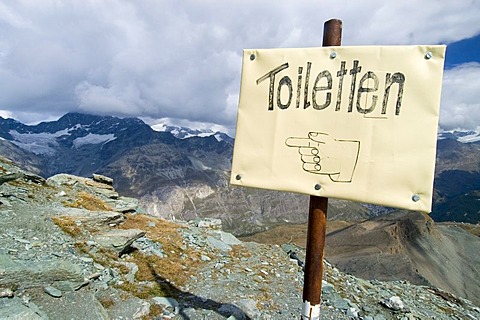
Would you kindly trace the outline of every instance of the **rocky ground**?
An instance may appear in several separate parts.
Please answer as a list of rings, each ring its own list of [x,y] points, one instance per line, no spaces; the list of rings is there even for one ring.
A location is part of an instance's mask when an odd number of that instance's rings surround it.
[[[302,304],[303,272],[303,250],[290,244],[268,245],[240,241],[232,235],[221,230],[221,220],[206,219],[187,222],[163,220],[149,216],[139,208],[136,199],[122,197],[115,191],[109,178],[97,175],[90,179],[67,175],[57,175],[46,180],[34,174],[22,171],[6,158],[0,158],[0,319],[246,319],[299,319]],[[469,301],[432,287],[413,285],[405,281],[385,282],[361,279],[338,271],[335,267],[325,262],[321,319],[480,319],[480,309]]]

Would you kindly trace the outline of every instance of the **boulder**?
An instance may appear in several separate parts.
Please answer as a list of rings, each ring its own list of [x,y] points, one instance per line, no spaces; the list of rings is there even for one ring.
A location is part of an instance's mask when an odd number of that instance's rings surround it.
[[[84,279],[80,266],[74,264],[68,261],[59,259],[47,261],[23,262],[14,261],[7,255],[0,254],[0,286],[5,287],[13,286],[13,285],[25,288],[48,285],[57,281],[69,281],[77,283],[83,283]]]
[[[97,174],[93,174],[93,176],[92,176],[94,181],[105,184],[112,186],[113,184],[113,179],[109,177],[103,175]]]
[[[32,309],[25,305],[21,299],[17,298],[0,298],[0,319],[25,320],[44,320],[45,318],[37,314],[36,310]]]
[[[125,253],[129,250],[132,243],[139,238],[144,236],[145,232],[141,230],[137,229],[114,229],[99,234],[94,237],[94,239],[100,246],[117,252],[119,256]]]
[[[84,209],[72,208],[60,208],[56,210],[60,217],[64,216],[73,218],[74,220],[91,227],[98,226],[109,226],[113,224],[116,225],[124,221],[124,217],[122,213],[118,212],[110,211],[92,211]]]

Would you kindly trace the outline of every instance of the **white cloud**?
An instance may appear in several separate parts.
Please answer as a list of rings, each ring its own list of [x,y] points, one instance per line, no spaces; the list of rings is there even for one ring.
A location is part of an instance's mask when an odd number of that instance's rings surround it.
[[[5,110],[0,110],[0,117],[7,118],[11,118],[13,116],[12,112]]]
[[[442,93],[442,97],[440,113],[440,126],[446,130],[461,129],[476,130],[480,130],[480,98],[479,94],[480,82],[480,63],[467,63],[444,72]]]
[[[213,123],[233,129],[235,125],[241,66],[241,53],[243,48],[262,48],[320,46],[322,41],[323,22],[333,17],[343,19],[343,45],[416,44],[433,44],[457,41],[480,33],[480,1],[450,1],[428,0],[420,2],[411,0],[399,1],[365,0],[360,2],[344,1],[297,1],[293,2],[263,1],[161,1],[81,0],[64,2],[45,0],[14,2],[0,5],[0,108],[22,121],[30,122],[61,115],[70,110],[124,116],[148,117],[154,119],[171,118],[195,122]],[[470,104],[458,95],[457,105]],[[446,111],[452,108],[444,104]]]

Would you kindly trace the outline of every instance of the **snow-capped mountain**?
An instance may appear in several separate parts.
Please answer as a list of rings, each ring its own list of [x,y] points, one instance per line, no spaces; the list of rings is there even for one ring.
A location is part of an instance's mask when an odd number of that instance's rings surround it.
[[[61,150],[72,148],[77,149],[86,145],[103,145],[120,137],[133,128],[137,131],[146,133],[151,129],[139,119],[133,118],[120,119],[113,117],[103,117],[74,113],[69,113],[60,118],[59,120],[50,122],[43,122],[32,126],[23,124],[12,119],[0,119],[0,136],[23,149],[39,155],[48,155],[52,156]]]
[[[184,127],[164,124],[164,125],[154,127],[156,131],[170,132],[174,136],[179,139],[185,139],[195,137],[206,137],[213,136],[219,141],[225,141],[233,145],[234,139],[225,133],[218,131],[214,132],[213,130],[209,129],[193,129]]]
[[[278,192],[229,187],[230,169],[233,150],[232,139],[226,135],[218,132],[199,131],[170,127],[163,131],[156,131],[139,119],[94,116],[75,113],[70,113],[55,121],[29,126],[11,119],[0,119],[0,154],[9,157],[16,155],[16,159],[33,158],[26,163],[31,167],[36,165],[38,173],[46,177],[59,173],[68,173],[87,177],[97,172],[113,178],[115,187],[122,194],[139,198],[142,205],[149,213],[169,218],[176,218],[188,220],[201,216],[222,218],[225,228],[238,234],[264,230],[270,226],[279,224],[288,219],[294,223],[306,222],[306,197],[292,194],[285,194]],[[172,133],[177,133],[178,139]],[[183,131],[183,136],[178,135]]]
[[[308,197],[289,193],[230,187],[229,180],[233,147],[233,139],[222,133],[209,130],[164,125],[162,130],[154,130],[140,119],[97,116],[74,113],[68,113],[56,121],[44,122],[34,126],[26,125],[12,119],[0,119],[0,155],[14,160],[30,170],[46,177],[59,173],[68,173],[86,177],[99,173],[112,177],[117,190],[125,195],[139,198],[143,207],[151,213],[168,218],[193,219],[199,216],[222,218],[226,229],[238,234],[260,231],[285,222],[301,223],[307,220]],[[480,221],[480,202],[478,198],[480,191],[480,141],[476,132],[454,132],[440,132],[437,147],[437,155],[433,217],[437,220],[451,220],[471,222]],[[328,217],[346,219],[363,219],[378,213],[366,206],[356,203],[346,203],[332,199]]]
[[[444,131],[440,130],[438,134],[438,140],[444,140],[446,139],[455,140],[462,143],[471,143],[480,141],[480,132],[474,131],[466,131],[458,130],[448,131]]]

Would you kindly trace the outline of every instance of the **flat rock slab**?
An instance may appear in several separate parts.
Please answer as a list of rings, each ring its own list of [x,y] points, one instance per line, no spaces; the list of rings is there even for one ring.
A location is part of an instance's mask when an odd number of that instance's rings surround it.
[[[50,295],[50,296],[58,298],[62,296],[62,292],[56,288],[51,286],[48,286],[44,287],[44,292]]]
[[[44,320],[45,318],[36,313],[36,311],[23,304],[22,300],[18,298],[0,298],[0,319],[25,320]]]
[[[99,245],[105,248],[116,251],[120,255],[126,252],[134,241],[141,237],[145,236],[145,232],[141,230],[137,229],[113,229],[95,236],[94,239]]]
[[[47,285],[57,281],[69,281],[83,284],[84,280],[80,266],[73,264],[68,261],[59,259],[50,261],[38,261],[32,262],[28,261],[22,262],[14,261],[6,255],[0,255],[0,286],[5,286],[18,285],[25,288]]]
[[[233,234],[221,231],[220,232],[219,230],[220,240],[229,245],[241,245],[242,243],[239,239],[234,236]]]
[[[102,183],[109,185],[113,185],[113,179],[109,177],[103,175],[97,174],[94,173],[92,176],[93,180],[97,182]]]
[[[139,202],[137,199],[128,197],[122,197],[124,196],[119,197],[117,196],[116,198],[110,197],[113,200],[106,200],[106,203],[111,206],[114,210],[115,211],[125,213],[133,212],[137,212],[138,210]]]
[[[207,238],[207,242],[210,247],[214,249],[226,252],[232,250],[232,247],[224,242],[215,238],[211,236],[208,236]]]
[[[43,290],[34,289],[28,291],[28,294],[31,299],[48,317],[48,319],[63,320],[69,320],[74,319],[83,320],[85,319],[106,320],[110,318],[107,312],[100,302],[96,298],[93,292],[86,290],[81,290],[74,292],[67,292],[62,295],[62,297],[56,298],[44,293]]]
[[[124,217],[122,213],[118,212],[110,211],[91,211],[83,209],[71,208],[67,209],[63,208],[56,211],[60,217],[65,216],[73,218],[75,220],[92,227],[95,226],[108,226],[112,224],[118,225],[120,223],[124,221]]]
[[[229,251],[232,249],[231,245],[239,245],[243,243],[239,240],[233,235],[232,234],[221,231],[215,231],[209,233],[212,235],[207,237],[207,243],[213,248],[222,251]]]
[[[96,298],[100,301],[109,306],[106,310],[111,319],[143,319],[149,314],[150,310],[150,304],[146,301],[136,297],[132,296],[126,297],[124,292],[119,291],[113,288],[109,288],[106,290],[101,290],[96,292]]]

